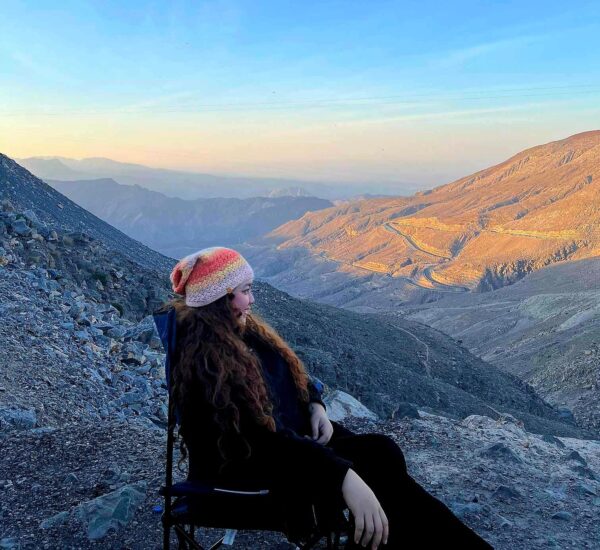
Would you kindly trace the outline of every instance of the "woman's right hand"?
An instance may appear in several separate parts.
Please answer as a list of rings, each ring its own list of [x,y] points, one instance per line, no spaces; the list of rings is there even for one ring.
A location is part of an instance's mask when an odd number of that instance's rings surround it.
[[[354,542],[358,544],[362,534],[361,545],[365,547],[372,540],[371,550],[376,550],[381,542],[387,544],[389,532],[389,522],[377,498],[371,489],[351,467],[347,472],[342,485],[342,491],[344,499],[354,518],[355,524]]]

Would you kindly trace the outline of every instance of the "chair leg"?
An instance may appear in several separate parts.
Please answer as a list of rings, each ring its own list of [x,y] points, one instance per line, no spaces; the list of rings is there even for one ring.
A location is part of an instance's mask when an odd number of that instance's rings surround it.
[[[219,540],[212,545],[209,550],[214,550],[220,547],[223,543],[225,537],[223,535]]]
[[[175,525],[173,526],[178,538],[179,544],[178,550],[205,550],[203,546],[198,543],[195,538],[195,525],[190,524],[187,533],[184,528],[179,525]],[[223,536],[213,544],[212,544],[208,550],[215,550],[222,546],[225,536]]]
[[[313,535],[304,543],[296,543],[298,544],[300,549],[303,550],[310,550],[322,539],[323,535],[322,533],[317,533]]]
[[[179,544],[178,550],[205,550],[195,539],[193,535],[193,526],[190,526],[189,533],[181,525],[175,524],[173,527],[176,533],[178,538]]]
[[[339,549],[340,539],[340,532],[341,531],[337,530],[334,533],[333,549],[337,550]]]
[[[174,528],[178,541],[178,545],[177,550],[187,550],[187,544],[185,536],[186,534],[180,526],[176,525],[175,524]]]
[[[178,525],[173,525],[178,541],[178,545],[177,550],[188,550],[187,538],[187,534],[184,529],[184,528]]]
[[[163,524],[163,550],[170,550],[170,534],[171,528],[169,524],[165,522]]]

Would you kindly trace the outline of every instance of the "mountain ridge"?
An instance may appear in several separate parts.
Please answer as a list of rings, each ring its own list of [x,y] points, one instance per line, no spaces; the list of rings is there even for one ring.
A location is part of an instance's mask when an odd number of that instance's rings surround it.
[[[160,272],[171,269],[175,261],[147,247],[108,224],[81,207],[32,174],[13,160],[0,152],[0,199],[7,199],[20,211],[32,210],[42,221],[69,231],[80,231],[100,240],[115,249],[130,257],[145,267]]]
[[[241,241],[258,237],[285,222],[299,217],[309,210],[314,211],[331,206],[331,201],[310,196],[261,196],[246,198],[199,198],[187,200],[169,197],[157,191],[151,191],[137,184],[123,185],[110,178],[68,181],[46,180],[50,185],[84,208],[131,237],[170,257],[181,258],[199,249],[218,244],[222,246],[234,247]]]
[[[88,159],[74,159],[50,156],[51,157],[32,157],[16,160],[42,179],[60,179],[65,180],[109,177],[117,180],[122,184],[132,185],[136,183],[148,189],[161,192],[168,196],[186,199],[228,197],[246,198],[267,195],[273,191],[295,187],[303,187],[310,195],[331,200],[346,199],[363,192],[366,185],[344,182],[324,182],[291,178],[225,175],[150,167],[141,164],[125,163],[101,157],[92,157]],[[396,183],[374,182],[371,186],[376,192],[401,194],[415,189],[414,185],[403,182]],[[66,169],[64,178],[58,170],[57,159]]]
[[[555,262],[600,255],[600,131],[592,131],[528,149],[496,165],[455,181],[406,198],[365,200],[308,214],[295,221],[288,222],[265,236],[264,243],[276,245],[278,250],[297,247],[304,248],[313,256],[321,255],[334,262],[342,263],[358,272],[364,270],[405,278],[424,289],[436,291],[469,289],[481,291],[512,283],[530,272]]]

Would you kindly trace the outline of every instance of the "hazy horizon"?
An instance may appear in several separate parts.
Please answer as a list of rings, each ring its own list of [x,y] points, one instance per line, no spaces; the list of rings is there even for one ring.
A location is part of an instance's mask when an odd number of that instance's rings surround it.
[[[101,157],[153,167],[219,175],[280,178],[331,183],[391,183],[423,189],[440,185],[500,162],[527,148],[600,127],[600,45],[581,37],[597,35],[600,5],[592,2],[537,2],[486,5],[465,1],[449,4],[384,2],[373,4],[347,2],[307,3],[301,8],[278,2],[251,3],[243,0],[159,4],[140,1],[76,3],[63,8],[42,0],[32,9],[15,0],[6,0],[0,25],[0,70],[3,76],[0,88],[0,150],[11,157],[60,156],[72,158]]]
[[[159,170],[169,170],[197,174],[208,174],[218,176],[237,178],[267,178],[288,180],[292,183],[299,182],[321,183],[334,186],[349,183],[371,185],[369,184],[398,185],[398,189],[417,190],[422,190],[452,182],[477,171],[485,169],[502,162],[525,149],[553,141],[564,139],[574,134],[560,135],[554,139],[550,140],[534,142],[486,162],[475,159],[468,164],[469,168],[456,167],[443,173],[433,173],[425,168],[411,174],[407,172],[404,178],[388,176],[376,177],[372,173],[364,176],[348,174],[349,177],[336,179],[302,172],[293,173],[287,172],[271,171],[268,166],[264,166],[262,170],[258,167],[244,171],[238,171],[223,169],[210,169],[202,167],[194,168],[193,166],[159,165],[151,162],[139,162],[135,160],[94,155],[79,157],[70,157],[66,155],[54,154],[44,154],[25,156],[12,155],[4,151],[0,151],[15,159],[37,158],[56,159],[64,158],[77,161],[96,158],[127,164],[133,164]],[[598,128],[589,128],[581,131],[591,131],[600,129],[600,124]]]

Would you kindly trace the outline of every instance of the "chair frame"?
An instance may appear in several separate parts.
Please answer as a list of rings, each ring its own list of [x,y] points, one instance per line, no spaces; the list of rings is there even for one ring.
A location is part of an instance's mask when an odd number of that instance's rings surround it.
[[[152,314],[165,351],[165,372],[168,395],[167,446],[165,485],[160,488],[159,493],[165,498],[161,519],[163,530],[163,550],[171,550],[171,530],[175,531],[178,541],[178,549],[206,550],[195,538],[196,528],[209,527],[214,526],[202,525],[202,521],[182,521],[173,516],[173,498],[183,495],[173,483],[173,449],[175,441],[175,428],[179,422],[171,394],[172,382],[172,371],[170,367],[171,351],[175,345],[175,330],[168,331],[169,325],[175,326],[175,312],[173,308],[166,310],[161,308]],[[342,533],[350,533],[352,529],[347,510],[341,510],[340,519],[332,526],[320,525],[314,503],[312,506],[312,524],[303,541],[287,539],[302,550],[311,550],[322,538],[327,537],[327,550],[339,550],[343,540]],[[201,489],[207,494],[216,492],[243,495],[265,495],[269,493],[268,489],[253,491],[219,487],[210,482]],[[233,523],[230,528],[226,528],[226,533],[210,546],[207,550],[214,550],[223,545],[228,534],[235,534],[240,528]],[[202,493],[195,492],[185,496],[201,500]],[[243,530],[267,530],[262,527],[255,528],[244,526]],[[278,531],[287,535],[282,527]],[[172,341],[167,341],[169,335]]]

